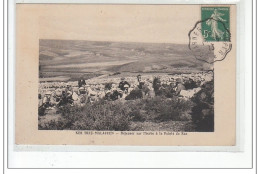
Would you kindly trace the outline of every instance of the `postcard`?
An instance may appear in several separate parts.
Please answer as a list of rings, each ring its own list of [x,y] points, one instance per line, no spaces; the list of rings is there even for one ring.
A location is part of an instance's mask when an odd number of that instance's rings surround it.
[[[16,67],[15,82],[16,86],[15,131],[15,144],[20,145],[94,145],[139,146],[236,146],[236,5],[173,5],[81,4],[16,4]]]

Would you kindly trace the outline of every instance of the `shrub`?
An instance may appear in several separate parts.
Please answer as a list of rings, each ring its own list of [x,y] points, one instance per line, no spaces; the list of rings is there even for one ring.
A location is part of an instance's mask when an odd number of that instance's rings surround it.
[[[62,118],[57,121],[51,121],[43,126],[39,126],[39,129],[54,129],[58,130],[62,129],[81,130],[109,130],[122,131],[128,129],[130,118],[129,120],[128,113],[129,111],[124,108],[124,106],[116,102],[98,101],[100,102],[94,102],[93,104],[89,104],[89,103],[82,107],[78,106],[72,106],[68,105],[60,108],[61,115],[62,113]]]
[[[138,121],[142,122],[148,120],[148,117],[150,116],[147,115],[145,110],[144,109],[144,104],[143,99],[136,99],[138,100],[131,101],[127,101],[125,104],[128,109],[129,109],[129,113],[128,114],[132,122],[133,121]]]
[[[197,131],[207,132],[211,132],[214,131],[214,84],[213,80],[209,82],[206,82],[203,86],[202,84],[202,89],[197,93],[196,93],[192,99],[192,100],[195,104],[195,105],[192,109],[192,114],[191,112],[192,118],[192,120],[196,126]]]
[[[154,97],[156,98],[141,99],[131,100],[123,102],[119,101],[108,101],[102,100],[92,103],[93,104],[88,103],[83,106],[74,106],[68,105],[61,107],[59,111],[63,117],[56,121],[51,121],[42,125],[39,124],[39,129],[44,129],[61,130],[65,129],[78,130],[111,130],[120,131],[129,130],[130,128],[131,121],[143,122],[144,121],[155,121],[157,122],[171,120],[176,121],[189,120],[188,113],[191,107],[191,102],[176,97],[172,99],[168,99],[164,97]]]
[[[134,100],[139,99],[143,97],[143,94],[141,89],[136,89],[132,90],[128,96],[126,96],[125,100]]]
[[[153,99],[147,99],[146,102],[146,110],[150,113],[156,113],[157,117],[155,119],[162,121],[170,120],[179,121],[187,120],[189,119],[187,115],[192,105],[192,102],[175,97],[171,99],[167,99],[162,97],[156,97]]]
[[[42,106],[38,107],[38,112],[39,116],[43,116],[45,113],[46,108],[45,108],[43,104]]]
[[[50,122],[45,123],[42,125],[43,124],[38,124],[38,129],[41,130],[60,130],[69,129],[67,128],[71,126],[70,125],[68,121],[67,120],[63,120],[59,119],[58,121],[52,120],[48,121]]]

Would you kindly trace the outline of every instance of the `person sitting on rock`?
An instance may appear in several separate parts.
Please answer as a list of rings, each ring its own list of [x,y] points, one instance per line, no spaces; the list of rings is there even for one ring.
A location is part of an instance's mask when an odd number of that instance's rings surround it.
[[[130,88],[130,84],[126,81],[124,77],[121,78],[121,83],[120,81],[118,88],[120,89],[113,91],[113,96],[117,96],[115,95],[119,96],[116,98],[122,98],[122,97],[124,93],[128,93],[128,89]],[[113,97],[114,99],[117,97]]]
[[[122,90],[123,91],[125,91],[125,89],[130,87],[130,84],[126,81],[124,77],[123,78],[122,76],[121,81],[119,84],[118,88]],[[128,87],[127,88],[127,86],[128,86]]]
[[[61,99],[62,95],[62,89],[61,88],[57,88],[56,90],[55,88],[54,95],[55,96],[53,96],[55,100],[55,104],[58,104]]]
[[[197,88],[196,82],[192,79],[190,77],[184,85],[186,89],[190,89]]]
[[[142,80],[140,73],[138,76],[137,74],[137,80],[139,84],[138,83],[138,88],[141,89],[142,89],[144,84],[145,84]]]
[[[182,80],[179,78],[177,78],[176,81],[176,86],[175,90],[174,95],[178,96],[180,94],[181,90],[186,90],[185,86],[183,84]]]
[[[44,98],[43,99],[43,103],[46,107],[50,107],[51,105],[50,101],[51,97],[51,92],[47,91],[49,92],[46,92]]]
[[[71,85],[67,85],[66,89],[65,89],[67,101],[68,103],[73,104],[73,98],[72,97],[73,93],[72,86]]]
[[[86,83],[84,79],[82,77],[78,82],[78,84],[79,88],[86,85]]]
[[[137,77],[137,79],[139,83],[137,87],[142,91],[142,98],[144,98],[147,94],[148,96],[149,90],[150,92],[149,86],[146,82],[145,84],[145,81],[143,81],[141,76],[140,73]]]
[[[62,93],[61,98],[58,104],[59,107],[67,104],[68,102],[66,93],[63,89]]]
[[[87,84],[86,89],[88,98],[90,103],[92,103],[97,100],[97,92],[93,90],[92,89],[89,84],[88,86]]]

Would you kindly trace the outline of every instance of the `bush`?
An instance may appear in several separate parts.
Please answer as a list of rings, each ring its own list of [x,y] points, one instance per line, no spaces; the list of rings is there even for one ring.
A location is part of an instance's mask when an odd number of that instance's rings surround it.
[[[157,122],[170,120],[177,121],[189,120],[188,113],[191,107],[191,102],[178,98],[168,99],[164,97],[154,97],[156,98],[139,99],[122,102],[118,100],[116,101],[107,101],[103,100],[92,103],[93,104],[88,103],[84,106],[75,106],[67,105],[60,108],[60,112],[62,116],[58,121],[51,121],[43,125],[39,124],[39,129],[64,130],[107,130],[111,130],[120,131],[129,130],[130,128],[131,121],[139,122],[148,121],[155,121]]]
[[[46,108],[45,108],[43,104],[42,106],[38,107],[38,114],[39,116],[43,116],[45,113]]]
[[[154,112],[158,116],[154,119],[156,119],[160,121],[165,121],[169,120],[180,121],[189,120],[188,114],[187,114],[192,106],[192,102],[175,97],[171,99],[167,99],[162,97],[156,97],[153,99],[147,99],[146,102],[146,110],[150,113]]]
[[[195,105],[192,109],[192,114],[191,112],[192,118],[192,120],[196,126],[197,131],[207,132],[211,132],[214,131],[214,84],[213,80],[209,82],[206,82],[203,86],[202,84],[202,89],[197,93],[196,93],[192,99],[192,100],[195,104]]]
[[[148,114],[147,116],[145,109],[144,111],[144,104],[143,99],[136,99],[138,100],[131,101],[127,101],[125,104],[128,109],[129,109],[129,113],[128,114],[132,122],[133,121],[138,121],[142,122],[148,120],[149,118]]]
[[[136,89],[132,90],[128,96],[126,96],[125,100],[134,100],[139,99],[143,97],[143,94],[141,89]]]
[[[38,125],[38,129],[41,130],[62,130],[69,129],[67,128],[71,125],[66,125],[70,123],[69,122],[65,120],[53,121],[55,120],[50,120],[49,122],[45,123],[43,124],[45,125],[39,124]]]
[[[61,108],[60,111],[63,117],[56,122],[52,121],[45,125],[45,127],[40,126],[39,129],[55,129],[60,130],[60,129],[83,130],[111,130],[120,131],[127,130],[129,125],[129,118],[127,113],[128,111],[123,107],[117,103],[113,102],[100,101],[92,104],[87,104],[83,107],[67,105],[67,106]]]

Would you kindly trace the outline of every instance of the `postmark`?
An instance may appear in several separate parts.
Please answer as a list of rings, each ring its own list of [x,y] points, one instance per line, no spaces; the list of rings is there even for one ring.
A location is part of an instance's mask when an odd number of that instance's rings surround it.
[[[202,20],[198,21],[188,35],[189,37],[189,48],[196,59],[207,62],[211,64],[215,62],[224,60],[226,56],[232,49],[230,28],[229,19],[229,7],[201,7]]]

